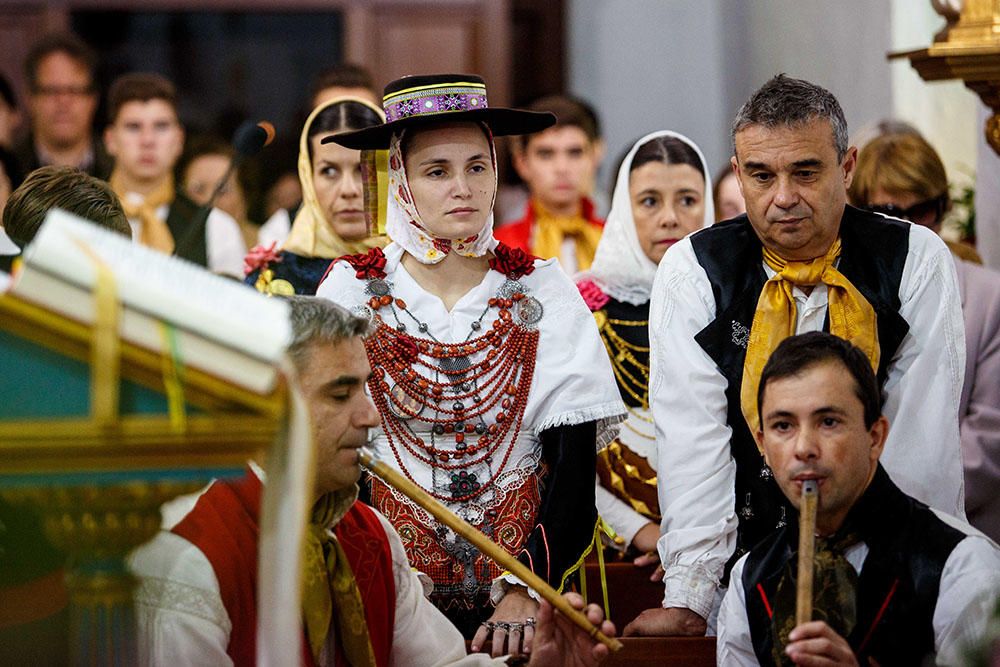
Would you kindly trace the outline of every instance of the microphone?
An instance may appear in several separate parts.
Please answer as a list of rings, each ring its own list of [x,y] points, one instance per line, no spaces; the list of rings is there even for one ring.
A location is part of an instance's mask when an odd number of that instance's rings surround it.
[[[209,200],[203,205],[199,206],[191,218],[183,238],[175,240],[174,254],[191,260],[197,255],[196,264],[208,259],[200,256],[205,254],[197,249],[204,247],[200,241],[204,236],[208,216],[232,175],[247,158],[255,155],[272,142],[275,136],[275,129],[272,123],[265,121],[256,122],[244,121],[234,133],[232,143],[235,154],[226,171],[215,187]]]
[[[272,142],[275,136],[275,128],[269,121],[261,121],[255,124],[251,121],[246,121],[238,127],[234,134],[233,141],[233,146],[238,156],[250,157],[257,153]]]
[[[232,175],[247,158],[255,155],[272,142],[275,136],[275,129],[272,123],[265,121],[254,123],[250,121],[244,121],[234,133],[232,144],[235,151],[235,155],[225,173],[218,183],[205,207],[211,209]]]

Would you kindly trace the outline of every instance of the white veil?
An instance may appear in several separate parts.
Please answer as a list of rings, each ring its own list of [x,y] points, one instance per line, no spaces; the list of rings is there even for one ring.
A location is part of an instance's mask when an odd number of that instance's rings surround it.
[[[625,157],[620,167],[613,195],[611,208],[591,267],[576,276],[575,281],[591,280],[607,295],[617,300],[637,305],[643,304],[649,300],[657,265],[648,258],[640,246],[633,217],[629,191],[630,168],[637,150],[648,141],[663,137],[672,137],[684,142],[694,150],[701,161],[705,184],[703,228],[714,224],[714,209],[710,171],[700,148],[687,137],[672,131],[657,131],[644,136],[635,143]]]

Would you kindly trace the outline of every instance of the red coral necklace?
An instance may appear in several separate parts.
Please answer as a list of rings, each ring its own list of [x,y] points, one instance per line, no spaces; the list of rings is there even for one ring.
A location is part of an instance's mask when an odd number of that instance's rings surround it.
[[[369,278],[366,290],[371,296],[367,304],[378,325],[366,339],[366,347],[374,372],[368,386],[382,419],[383,429],[401,471],[415,481],[405,462],[414,459],[432,468],[434,482],[428,492],[440,500],[456,502],[469,501],[490,488],[508,461],[521,428],[534,371],[539,333],[535,326],[542,317],[542,306],[511,273],[476,321],[462,343],[440,342],[402,300],[391,295],[391,284],[380,277]],[[488,312],[496,308],[497,316],[485,333],[478,335]],[[418,338],[407,333],[410,320],[426,338]],[[482,480],[471,468],[486,466],[487,478]],[[438,484],[438,470],[447,474],[442,484]],[[386,322],[389,316],[395,327]]]

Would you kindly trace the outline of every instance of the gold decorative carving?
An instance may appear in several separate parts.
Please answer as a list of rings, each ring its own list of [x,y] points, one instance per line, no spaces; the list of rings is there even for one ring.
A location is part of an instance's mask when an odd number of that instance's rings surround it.
[[[925,81],[960,79],[972,90],[978,94],[984,103],[992,109],[993,114],[986,122],[985,132],[987,140],[996,153],[1000,154],[1000,48],[1000,0],[964,0],[958,19],[954,20],[953,8],[944,12],[939,0],[934,7],[949,19],[949,25],[936,36],[933,44],[925,49],[889,54],[889,58],[907,58]]]

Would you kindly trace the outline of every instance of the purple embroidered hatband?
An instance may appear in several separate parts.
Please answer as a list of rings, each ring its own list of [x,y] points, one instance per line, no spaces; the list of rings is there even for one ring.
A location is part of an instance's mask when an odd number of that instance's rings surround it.
[[[398,92],[386,98],[383,102],[387,123],[407,117],[424,114],[438,114],[488,108],[485,86],[465,83],[417,88]]]

